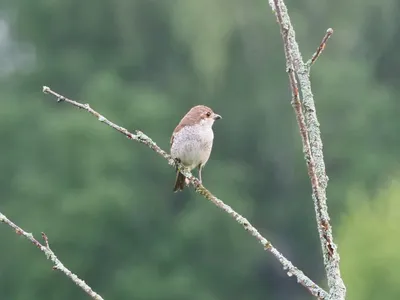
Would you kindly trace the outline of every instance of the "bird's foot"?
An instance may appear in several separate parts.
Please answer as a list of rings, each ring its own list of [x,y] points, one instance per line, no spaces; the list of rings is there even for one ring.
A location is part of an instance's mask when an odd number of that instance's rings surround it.
[[[174,158],[174,160],[176,164],[176,170],[178,170],[178,164],[181,164],[181,159],[179,158]]]
[[[186,186],[189,186],[190,182],[190,180],[189,179],[185,177],[185,182]]]

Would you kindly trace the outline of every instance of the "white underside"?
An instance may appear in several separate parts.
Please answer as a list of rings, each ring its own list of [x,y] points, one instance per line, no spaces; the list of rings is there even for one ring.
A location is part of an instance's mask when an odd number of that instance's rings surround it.
[[[173,143],[171,147],[171,156],[174,158],[179,158],[184,165],[191,170],[195,168],[200,165],[204,165],[209,159],[212,147],[214,135],[213,132],[212,127],[198,124],[193,126],[187,126],[181,129],[179,132],[175,133]]]

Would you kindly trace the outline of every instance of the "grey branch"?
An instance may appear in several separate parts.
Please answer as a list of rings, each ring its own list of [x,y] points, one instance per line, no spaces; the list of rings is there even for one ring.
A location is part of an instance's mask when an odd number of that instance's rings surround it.
[[[300,270],[296,267],[275,248],[267,239],[263,237],[255,227],[251,225],[249,221],[215,196],[199,182],[199,180],[186,170],[182,165],[178,163],[167,153],[163,150],[145,134],[139,131],[130,132],[126,129],[115,124],[94,110],[87,104],[82,104],[76,101],[67,98],[53,91],[49,87],[43,86],[43,92],[55,96],[58,100],[58,102],[66,102],[78,108],[85,110],[94,116],[100,121],[106,124],[124,135],[128,138],[139,142],[147,146],[153,150],[168,161],[169,165],[179,169],[190,181],[197,193],[198,193],[218,207],[227,213],[247,231],[259,241],[266,251],[269,251],[282,265],[288,276],[295,276],[298,282],[302,285],[313,295],[321,299],[328,299],[328,293],[325,291],[315,283]]]
[[[304,153],[309,175],[311,182],[318,229],[321,243],[325,269],[327,277],[329,289],[329,299],[340,300],[344,300],[346,295],[346,289],[343,281],[341,277],[339,263],[340,259],[337,247],[333,241],[332,229],[328,212],[326,192],[328,179],[326,175],[321,136],[309,76],[309,68],[319,56],[325,47],[326,42],[333,33],[333,29],[328,29],[317,51],[308,63],[304,63],[297,43],[295,37],[295,33],[290,20],[285,3],[281,0],[275,0],[269,2],[276,15],[282,36],[287,67],[292,94],[292,104],[295,111],[302,140]],[[300,86],[303,101],[301,104],[298,86],[298,81]],[[298,79],[297,83],[296,74]]]
[[[50,259],[54,264],[53,269],[58,270],[65,274],[68,277],[78,286],[83,290],[92,298],[96,300],[104,300],[101,296],[92,290],[90,286],[89,286],[82,280],[68,269],[62,263],[57,257],[54,252],[50,249],[48,239],[46,235],[42,232],[42,237],[44,241],[44,246],[39,241],[34,238],[32,234],[25,231],[6,217],[6,216],[0,213],[0,222],[4,223],[11,227],[17,234],[24,237],[30,241],[46,255],[47,259]]]

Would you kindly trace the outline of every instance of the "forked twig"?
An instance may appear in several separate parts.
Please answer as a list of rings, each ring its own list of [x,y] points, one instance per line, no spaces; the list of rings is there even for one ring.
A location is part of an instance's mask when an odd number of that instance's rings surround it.
[[[341,277],[339,263],[340,259],[337,247],[333,241],[332,229],[330,222],[328,211],[326,194],[327,180],[323,155],[321,136],[309,76],[309,72],[310,66],[304,63],[299,48],[286,6],[283,0],[272,0],[269,2],[276,15],[282,36],[287,67],[292,94],[292,104],[294,108],[302,140],[303,148],[309,176],[311,181],[317,224],[323,254],[324,262],[329,288],[329,299],[344,300],[346,293],[346,288]],[[316,60],[322,52],[328,39],[334,31],[329,28],[317,51],[310,60],[310,65]],[[303,98],[303,102],[300,102],[299,89],[299,85]]]
[[[50,248],[48,239],[45,233],[42,232],[42,237],[44,241],[44,246],[39,241],[34,238],[32,234],[25,231],[6,217],[6,216],[0,213],[0,222],[4,223],[11,227],[17,234],[24,237],[30,241],[46,255],[47,259],[51,260],[54,264],[53,269],[59,270],[72,280],[73,282],[83,290],[92,298],[96,300],[104,300],[100,295],[93,291],[91,287],[89,286],[82,280],[68,269],[62,263],[57,257],[54,252]]]

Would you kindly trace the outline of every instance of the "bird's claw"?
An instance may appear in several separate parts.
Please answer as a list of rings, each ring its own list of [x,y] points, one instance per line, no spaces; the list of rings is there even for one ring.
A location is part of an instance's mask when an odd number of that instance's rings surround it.
[[[187,178],[185,178],[185,182],[186,186],[189,186],[190,182],[191,181]]]
[[[178,170],[179,169],[178,165],[181,164],[181,159],[177,158],[173,158],[176,164],[176,170]]]

